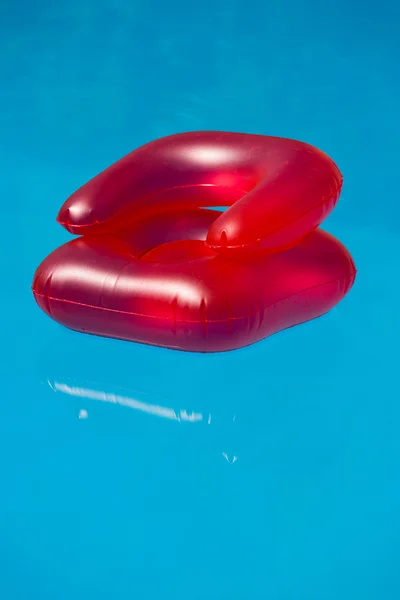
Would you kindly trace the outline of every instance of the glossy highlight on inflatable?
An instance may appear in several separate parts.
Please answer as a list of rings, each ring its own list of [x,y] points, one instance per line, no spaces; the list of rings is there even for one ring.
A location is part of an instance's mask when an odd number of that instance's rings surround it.
[[[352,257],[338,240],[318,228],[334,207],[341,193],[342,176],[334,162],[323,152],[305,143],[288,139],[250,134],[205,131],[177,134],[151,142],[135,150],[99,174],[70,196],[60,210],[57,220],[70,232],[79,236],[52,252],[36,270],[32,288],[37,303],[49,316],[66,327],[82,332],[188,351],[210,352],[232,350],[251,344],[279,331],[325,314],[345,296],[354,283],[356,271]],[[230,207],[222,213],[205,207]]]

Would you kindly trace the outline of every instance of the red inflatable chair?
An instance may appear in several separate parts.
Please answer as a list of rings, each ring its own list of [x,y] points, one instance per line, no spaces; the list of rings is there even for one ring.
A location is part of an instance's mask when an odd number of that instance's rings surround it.
[[[325,153],[305,143],[281,138],[237,133],[195,132],[180,134],[156,140],[135,150],[92,179],[72,195],[61,208],[57,221],[70,232],[79,236],[52,252],[39,266],[34,276],[33,292],[38,305],[52,318],[66,327],[82,332],[184,350],[206,352],[231,350],[251,344],[279,331],[325,314],[344,297],[354,283],[356,271],[351,255],[340,242],[318,227],[333,209],[341,193],[342,177],[336,165]],[[222,212],[205,207],[230,207]]]

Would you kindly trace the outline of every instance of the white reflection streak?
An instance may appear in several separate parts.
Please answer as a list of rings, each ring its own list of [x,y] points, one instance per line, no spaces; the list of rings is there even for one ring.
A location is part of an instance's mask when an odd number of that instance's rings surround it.
[[[222,456],[226,459],[229,464],[234,464],[237,460],[238,458],[235,454],[231,460],[226,452],[222,452]]]
[[[63,383],[55,382],[53,384],[48,380],[49,386],[56,392],[60,392],[77,397],[84,398],[117,404],[157,416],[177,421],[196,422],[204,420],[202,413],[194,413],[188,414],[186,410],[180,410],[178,415],[173,409],[143,402],[127,397],[80,387],[74,387]],[[209,416],[209,422],[211,420]]]
[[[216,163],[222,166],[234,161],[236,157],[237,153],[235,150],[226,148],[216,148],[212,146],[207,147],[206,146],[200,147],[193,150],[190,156],[195,156],[196,163],[200,162],[206,165],[212,164],[215,165]]]

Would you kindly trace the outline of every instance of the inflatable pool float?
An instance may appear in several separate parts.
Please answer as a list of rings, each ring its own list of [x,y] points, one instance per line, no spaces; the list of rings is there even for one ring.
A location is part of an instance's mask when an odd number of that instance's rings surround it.
[[[81,332],[183,350],[206,352],[231,350],[251,344],[279,331],[325,314],[343,299],[354,283],[356,271],[352,258],[343,244],[318,227],[335,206],[342,188],[342,176],[336,164],[322,151],[302,142],[281,138],[248,134],[204,131],[173,135],[149,143],[135,150],[96,176],[69,197],[60,210],[56,220],[70,232],[78,236],[51,253],[36,270],[32,288],[37,303],[47,315],[68,328]],[[230,207],[222,212],[209,207]]]

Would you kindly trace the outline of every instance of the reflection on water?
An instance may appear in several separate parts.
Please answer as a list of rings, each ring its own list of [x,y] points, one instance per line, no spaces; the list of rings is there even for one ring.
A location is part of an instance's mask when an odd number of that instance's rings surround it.
[[[236,462],[238,457],[235,455],[231,458],[224,452],[222,452],[222,456],[226,459],[228,463],[233,464]]]
[[[75,403],[75,409],[78,420],[85,420],[90,419],[96,427],[106,425],[106,429],[109,433],[116,425],[118,432],[122,434],[122,428],[128,427],[129,435],[138,435],[137,424],[148,440],[159,438],[161,434],[171,439],[175,432],[168,427],[162,431],[157,427],[157,422],[172,422],[178,424],[194,424],[196,429],[209,430],[215,431],[212,435],[201,435],[197,442],[202,450],[214,448],[222,459],[229,464],[234,465],[238,459],[235,430],[234,424],[236,420],[236,413],[230,411],[222,411],[216,407],[214,416],[207,410],[191,410],[187,407],[179,407],[167,406],[168,399],[160,400],[152,396],[144,398],[148,394],[137,391],[118,388],[109,383],[100,383],[91,381],[71,379],[65,377],[47,378],[45,382],[51,391]],[[138,424],[125,418],[122,413],[114,412],[112,406],[133,411],[131,415],[140,414],[146,417],[151,417],[150,421],[142,421]],[[184,448],[188,442],[184,438],[179,441],[178,436],[178,444],[182,443]],[[197,440],[190,436],[195,444]],[[102,405],[105,410],[98,410]]]
[[[184,409],[177,411],[171,408],[149,403],[143,402],[131,397],[83,387],[75,386],[69,384],[56,381],[52,383],[49,379],[48,384],[54,392],[61,392],[68,395],[81,398],[116,404],[159,417],[182,422],[189,422],[193,423],[203,421],[210,425],[211,421],[211,415],[204,415],[200,413],[189,413]],[[81,410],[79,414],[79,418],[87,418],[88,414],[86,410]]]
[[[88,336],[81,336],[58,329],[37,359],[38,375],[51,397],[57,399],[58,415],[71,415],[76,424],[66,422],[73,435],[106,436],[105,443],[127,436],[140,447],[139,451],[169,453],[173,460],[181,461],[183,456],[195,455],[206,464],[216,456],[225,465],[245,465],[254,469],[266,461],[272,469],[276,468],[278,456],[292,461],[293,451],[305,444],[312,448],[310,440],[322,434],[323,428],[309,425],[318,413],[324,410],[325,402],[321,402],[318,392],[311,397],[309,370],[302,378],[297,367],[301,355],[299,345],[284,343],[284,336],[269,340],[268,346],[251,347],[238,352],[207,355],[173,352],[140,345],[119,343]],[[279,354],[279,347],[285,347],[285,361]],[[321,387],[315,378],[313,386],[317,391]],[[292,367],[291,378],[287,372],[288,361]]]
[[[197,469],[212,469],[218,465],[235,465],[235,472],[263,473],[274,479],[294,471],[306,477],[312,464],[314,473],[324,473],[340,456],[343,436],[340,432],[344,417],[342,413],[351,405],[338,405],[339,387],[334,360],[329,361],[330,377],[323,368],[327,360],[318,349],[311,353],[304,352],[304,336],[299,330],[269,339],[267,344],[250,347],[239,352],[208,355],[182,353],[76,335],[57,328],[53,338],[37,357],[38,376],[47,391],[47,401],[53,401],[54,409],[72,435],[83,436],[90,446],[92,438],[96,445],[102,437],[101,448],[123,439],[136,456],[161,457],[179,470],[185,461],[197,464]],[[320,343],[315,325],[309,324],[307,336]]]

